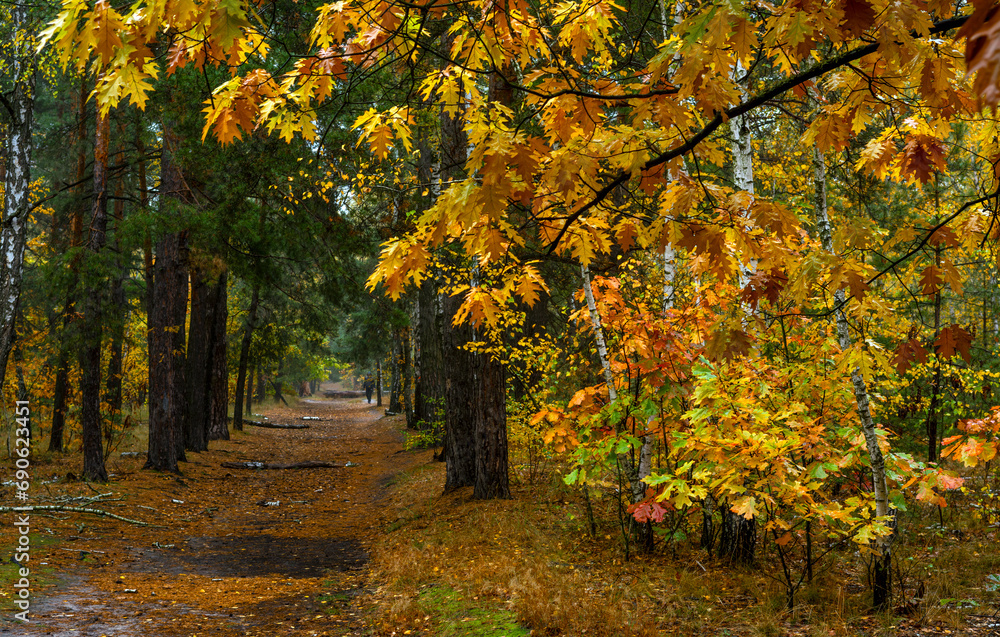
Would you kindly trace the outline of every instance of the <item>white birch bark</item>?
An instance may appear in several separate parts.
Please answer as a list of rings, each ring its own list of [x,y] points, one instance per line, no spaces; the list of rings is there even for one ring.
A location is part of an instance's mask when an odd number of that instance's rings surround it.
[[[588,266],[581,264],[581,272],[585,297],[597,345],[599,358],[608,391],[609,399],[611,403],[617,402],[617,393],[613,373],[610,366],[600,315],[596,307],[596,303],[591,284],[591,279]]]
[[[870,401],[866,383],[859,370],[855,368],[852,372],[851,378],[856,402],[856,408],[861,424],[871,465],[876,511],[877,517],[890,516],[894,513],[889,504],[884,457],[878,444],[878,439],[870,409]],[[832,254],[834,249],[827,207],[825,162],[822,153],[816,148],[814,156],[816,197],[815,206],[815,221],[823,249]],[[848,320],[844,310],[845,296],[843,290],[837,290],[834,295],[835,303],[835,315],[839,345],[843,351],[849,350],[853,344]],[[884,560],[891,556],[892,536],[878,538],[876,545]]]
[[[0,385],[3,384],[7,363],[15,338],[15,321],[21,290],[24,252],[30,208],[30,172],[32,149],[32,128],[36,63],[35,56],[27,36],[29,27],[27,4],[14,3],[10,8],[14,35],[14,50],[10,58],[12,63],[13,90],[10,105],[12,109],[7,151],[8,164],[4,190],[4,204],[2,226],[0,230],[0,325]]]
[[[747,192],[751,197],[752,204],[754,192],[753,157],[752,148],[752,136],[749,125],[749,117],[745,115],[733,117],[730,121],[731,132],[733,139],[734,169],[734,184],[736,189]],[[741,263],[739,283],[740,288],[744,288],[756,270],[756,260],[752,259],[747,266]],[[733,74],[737,77],[746,72],[741,62],[737,61]],[[740,86],[743,100],[747,97],[747,85],[744,81]],[[751,312],[747,310],[747,316],[751,316]]]

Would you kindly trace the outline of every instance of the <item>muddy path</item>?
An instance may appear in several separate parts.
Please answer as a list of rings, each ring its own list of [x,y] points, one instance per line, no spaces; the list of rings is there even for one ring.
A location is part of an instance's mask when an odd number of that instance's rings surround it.
[[[93,497],[94,489],[106,494],[91,506],[158,526],[143,527],[97,517],[72,514],[35,517],[40,534],[31,558],[45,574],[33,587],[30,625],[14,621],[10,611],[0,621],[0,634],[96,637],[155,635],[165,637],[201,635],[352,635],[365,633],[366,613],[359,602],[369,585],[366,578],[367,546],[380,530],[382,497],[391,478],[421,460],[404,450],[396,419],[381,418],[383,410],[360,399],[311,399],[265,411],[271,422],[309,424],[308,429],[272,429],[249,427],[229,441],[212,442],[209,452],[188,455],[180,476],[142,471],[143,457],[115,457],[108,466],[115,475],[109,485],[88,485],[63,481],[46,487],[46,498]],[[223,468],[222,463],[260,462],[290,464],[311,460],[335,463],[333,468],[268,470]],[[45,473],[62,470],[61,464],[38,469]]]

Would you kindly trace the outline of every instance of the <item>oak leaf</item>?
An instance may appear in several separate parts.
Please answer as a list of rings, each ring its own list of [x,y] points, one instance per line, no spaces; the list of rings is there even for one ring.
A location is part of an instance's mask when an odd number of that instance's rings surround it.
[[[914,338],[899,344],[894,355],[892,362],[900,375],[904,375],[914,361],[921,363],[926,363],[928,356],[927,350],[922,346],[918,340]]]
[[[939,140],[928,135],[916,134],[908,137],[900,158],[899,166],[901,174],[924,184],[931,180],[936,172],[944,170],[946,166],[946,159],[943,146]]]
[[[843,27],[845,31],[855,37],[859,37],[870,27],[874,24],[876,13],[872,6],[865,0],[844,0],[842,5],[844,13]]]
[[[970,333],[957,324],[952,325],[941,329],[935,342],[935,349],[938,355],[948,358],[952,357],[958,352],[967,363],[971,363],[971,356],[970,352],[972,337]]]

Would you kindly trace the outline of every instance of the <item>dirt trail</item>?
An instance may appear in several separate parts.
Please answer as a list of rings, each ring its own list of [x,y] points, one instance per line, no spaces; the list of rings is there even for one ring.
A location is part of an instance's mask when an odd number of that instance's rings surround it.
[[[364,616],[355,599],[365,590],[366,545],[379,530],[379,501],[390,478],[418,461],[403,449],[396,424],[363,400],[327,400],[316,398],[299,401],[293,408],[275,408],[265,412],[272,422],[310,424],[308,429],[270,429],[250,427],[229,441],[213,442],[209,452],[188,455],[180,477],[140,470],[145,458],[117,458],[108,469],[116,474],[109,485],[96,487],[124,500],[93,505],[111,512],[164,526],[152,529],[75,513],[62,519],[37,517],[38,528],[45,528],[31,561],[56,569],[56,585],[34,588],[30,625],[13,621],[8,612],[0,622],[0,634],[93,637],[110,636],[275,635],[357,635],[364,629]],[[337,468],[270,470],[225,469],[221,463],[252,461],[294,463],[308,460],[333,461]],[[52,491],[70,495],[94,495],[86,484],[54,484]]]

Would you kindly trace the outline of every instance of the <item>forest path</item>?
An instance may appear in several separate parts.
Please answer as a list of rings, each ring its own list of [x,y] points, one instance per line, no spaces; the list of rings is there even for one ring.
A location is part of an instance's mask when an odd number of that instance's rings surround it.
[[[138,636],[187,637],[194,635],[244,636],[267,635],[334,636],[360,634],[364,621],[354,599],[365,590],[366,543],[379,531],[379,500],[392,476],[417,462],[416,456],[403,452],[401,437],[393,420],[380,418],[383,410],[360,399],[309,399],[265,411],[271,422],[309,424],[309,429],[272,429],[249,427],[229,441],[212,441],[209,452],[189,454],[180,477],[141,470],[144,458],[115,458],[108,470],[116,474],[109,485],[94,485],[100,491],[115,494],[92,506],[164,527],[140,527],[104,518],[76,514],[63,519],[36,517],[38,527],[52,531],[48,545],[44,534],[30,558],[50,570],[59,583],[46,589],[34,583],[30,624],[15,623],[8,612],[0,623],[0,634],[89,637]],[[336,468],[268,470],[223,468],[222,462],[296,463],[308,460],[335,462]],[[83,496],[94,494],[85,484],[54,484],[52,490]]]

